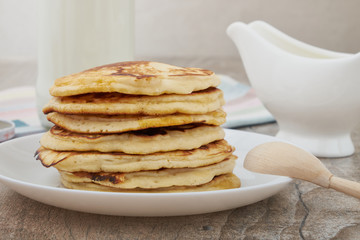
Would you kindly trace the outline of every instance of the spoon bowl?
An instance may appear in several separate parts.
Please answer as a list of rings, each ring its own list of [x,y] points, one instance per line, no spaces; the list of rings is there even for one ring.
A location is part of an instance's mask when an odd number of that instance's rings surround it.
[[[326,188],[331,188],[360,199],[360,183],[358,183],[334,176],[323,164],[320,160],[310,153],[302,149],[290,144],[282,142],[269,142],[257,146],[250,151],[245,158],[244,163],[244,168],[254,172],[266,174],[286,176],[307,181]]]

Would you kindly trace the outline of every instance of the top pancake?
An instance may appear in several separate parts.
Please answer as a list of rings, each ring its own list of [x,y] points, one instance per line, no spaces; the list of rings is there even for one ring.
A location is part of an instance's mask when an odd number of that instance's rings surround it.
[[[197,68],[184,68],[156,62],[144,61],[135,61],[131,62],[121,62],[97,67],[86,70],[82,72],[73,74],[57,79],[50,90],[50,94],[54,96],[68,96],[98,92],[115,92],[127,94],[144,95],[179,94],[188,94],[194,91],[198,91],[212,87],[216,87],[220,82],[219,78],[211,71]]]

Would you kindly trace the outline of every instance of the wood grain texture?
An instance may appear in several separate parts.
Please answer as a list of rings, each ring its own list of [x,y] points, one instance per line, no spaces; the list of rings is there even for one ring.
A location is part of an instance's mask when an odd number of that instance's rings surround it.
[[[356,199],[329,189],[325,189],[303,181],[294,181],[285,190],[274,196],[260,202],[240,208],[214,213],[193,216],[144,218],[136,217],[117,217],[83,213],[61,209],[43,204],[21,196],[0,183],[0,239],[225,239],[339,239],[359,239],[360,227],[360,201]],[[239,59],[174,59],[150,59],[182,66],[194,66],[212,69],[218,73],[228,74],[246,83],[247,81]],[[360,182],[360,124],[352,135],[357,152],[351,157],[330,159],[322,158],[322,162],[337,176]],[[0,81],[0,89],[23,84],[33,84],[36,68],[36,64],[14,63],[0,62],[0,79],[10,79],[8,74],[12,75],[11,82]],[[241,128],[241,130],[273,135],[277,132],[278,128],[276,124],[264,124],[251,127]],[[19,71],[8,69],[10,63],[12,69],[19,69]]]

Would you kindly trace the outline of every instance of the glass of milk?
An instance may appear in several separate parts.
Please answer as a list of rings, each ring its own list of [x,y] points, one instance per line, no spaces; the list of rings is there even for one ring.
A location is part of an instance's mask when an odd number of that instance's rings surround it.
[[[37,103],[38,112],[41,123],[45,128],[51,126],[42,112],[43,107],[50,99],[49,89],[53,84],[55,79],[67,75],[85,70],[92,67],[123,61],[129,61],[134,59],[134,0],[38,0],[38,76],[36,85]]]

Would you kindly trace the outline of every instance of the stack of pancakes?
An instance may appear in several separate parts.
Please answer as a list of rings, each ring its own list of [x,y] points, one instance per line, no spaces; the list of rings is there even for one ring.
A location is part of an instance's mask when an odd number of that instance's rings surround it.
[[[202,191],[235,188],[240,187],[240,180],[232,173],[236,158],[233,154],[234,148],[224,140],[224,130],[219,126],[225,122],[225,113],[221,108],[224,103],[222,91],[216,88],[219,83],[218,77],[211,71],[195,68],[183,68],[155,62],[137,62],[117,63],[98,67],[57,79],[49,92],[53,97],[43,110],[49,120],[56,125],[42,136],[37,154],[43,165],[47,167],[53,166],[59,171],[63,185],[68,188],[87,190],[128,192],[169,192]]]

